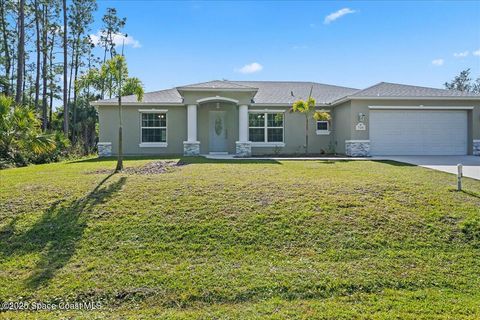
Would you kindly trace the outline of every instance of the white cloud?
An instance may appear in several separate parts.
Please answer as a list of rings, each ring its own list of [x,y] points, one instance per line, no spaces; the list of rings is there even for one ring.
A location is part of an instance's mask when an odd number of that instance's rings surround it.
[[[444,63],[444,59],[438,58],[440,59],[436,59],[432,60],[432,64],[436,66],[442,66]]]
[[[343,8],[326,16],[324,20],[324,24],[328,24],[336,20],[345,15],[355,13],[356,11],[349,8]]]
[[[472,54],[476,56],[480,56],[480,49],[477,50],[472,53]]]
[[[123,42],[126,46],[131,46],[134,48],[140,48],[141,46],[140,42],[137,40],[132,36],[128,35],[125,38],[125,35],[117,33],[119,34],[113,34],[113,41],[116,46],[121,46]],[[101,38],[102,34],[100,31],[96,33],[98,34],[92,34],[91,33],[90,38],[95,45],[99,45],[100,43],[100,36]]]
[[[463,51],[465,52],[454,53],[453,56],[457,58],[461,58],[466,57],[469,55],[469,51]]]
[[[254,63],[247,64],[243,66],[243,67],[239,69],[235,69],[235,71],[240,73],[247,74],[258,72],[262,70],[263,68],[264,67],[260,64],[256,62],[252,62]]]
[[[294,50],[297,50],[306,49],[309,47],[306,45],[295,45],[291,48]]]

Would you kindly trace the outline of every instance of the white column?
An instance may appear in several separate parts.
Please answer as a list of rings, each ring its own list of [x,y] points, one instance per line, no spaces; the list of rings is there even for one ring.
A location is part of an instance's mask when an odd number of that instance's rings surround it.
[[[197,105],[188,105],[187,108],[187,141],[190,142],[197,142]]]
[[[240,105],[239,108],[239,142],[248,142],[248,105]]]

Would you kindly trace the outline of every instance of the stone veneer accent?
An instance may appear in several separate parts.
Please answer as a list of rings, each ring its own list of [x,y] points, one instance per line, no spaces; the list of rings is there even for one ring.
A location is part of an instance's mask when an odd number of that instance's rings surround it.
[[[236,144],[236,156],[239,157],[250,157],[251,155],[251,142],[241,142],[237,141]]]
[[[97,146],[98,150],[98,153],[99,157],[108,157],[112,155],[112,143],[110,142],[98,142]]]
[[[200,142],[196,141],[192,142],[186,141],[183,142],[184,148],[184,156],[196,156],[200,154]]]
[[[473,140],[473,155],[478,156],[480,156],[480,140]]]
[[[358,157],[366,157],[370,156],[370,141],[368,140],[346,140],[345,143],[345,152],[347,156]]]

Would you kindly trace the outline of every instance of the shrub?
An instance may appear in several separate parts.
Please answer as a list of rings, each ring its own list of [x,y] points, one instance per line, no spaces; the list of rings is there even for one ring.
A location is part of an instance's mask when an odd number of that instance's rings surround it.
[[[32,163],[38,164],[59,161],[65,158],[69,157],[71,146],[69,139],[64,136],[63,132],[58,131],[49,135],[52,140],[54,144],[53,148],[34,155],[31,160]]]
[[[27,106],[17,106],[13,103],[13,99],[4,95],[0,95],[0,166],[5,167],[11,165],[23,166],[33,161],[38,157],[55,149],[55,142],[52,138],[52,135],[41,134],[40,123],[33,109]]]
[[[331,120],[331,116],[328,112],[324,112],[316,111],[313,116],[313,118],[317,121],[329,121]]]

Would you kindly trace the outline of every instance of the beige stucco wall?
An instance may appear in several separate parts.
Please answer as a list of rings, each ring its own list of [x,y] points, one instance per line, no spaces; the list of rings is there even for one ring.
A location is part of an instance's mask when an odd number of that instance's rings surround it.
[[[298,113],[289,113],[290,107],[273,107],[250,107],[249,110],[282,110],[284,113],[284,140],[285,146],[280,148],[268,147],[257,147],[252,144],[252,155],[269,154],[300,154],[304,153],[305,137],[305,118],[304,114]],[[316,122],[311,116],[309,119],[309,153],[320,153],[322,149],[327,152],[333,139],[333,134],[327,135],[316,135]],[[332,110],[329,108],[319,108],[316,110]]]
[[[153,106],[152,105],[139,107],[135,106],[123,106],[123,137],[124,141],[123,146],[125,155],[158,154],[183,154],[183,142],[187,137],[187,115],[185,106]],[[141,130],[140,128],[141,116],[140,109],[150,109],[167,110],[167,147],[139,147]],[[99,124],[99,142],[112,142],[112,153],[116,155],[118,148],[118,133],[119,119],[118,106],[98,106]]]
[[[334,145],[335,145],[335,153],[345,154],[345,140],[350,140],[352,128],[351,123],[351,104],[349,100],[333,108],[332,116]]]
[[[472,153],[472,140],[480,140],[480,101],[402,100],[352,100],[331,108],[324,107],[316,109],[329,110],[332,116],[330,135],[317,135],[315,119],[309,118],[309,152],[314,153],[320,153],[322,149],[327,152],[333,150],[338,153],[345,153],[345,140],[369,140],[369,106],[465,106],[474,106],[473,110],[468,110],[468,151]],[[186,106],[150,106],[124,106],[124,152],[128,155],[151,154],[183,154],[183,141],[187,140],[187,119]],[[284,120],[284,140],[285,146],[280,148],[252,146],[252,155],[281,153],[282,154],[300,154],[304,152],[305,134],[305,119],[303,114],[289,112],[290,106],[274,106],[268,107],[252,106],[249,110],[283,111],[285,115]],[[209,153],[209,122],[208,111],[213,110],[225,110],[227,114],[226,122],[228,133],[228,153],[235,153],[235,143],[238,139],[238,105],[231,103],[220,102],[217,109],[217,102],[198,104],[197,125],[197,137],[200,142],[200,153]],[[167,147],[140,147],[140,126],[141,114],[138,109],[150,109],[167,110]],[[99,142],[112,142],[112,153],[116,154],[118,148],[117,144],[118,136],[118,106],[99,106]],[[218,95],[240,100],[240,104],[249,104],[252,94],[243,92],[232,94],[225,92],[197,92],[186,94],[186,104],[195,102],[201,98]],[[366,117],[366,131],[361,131],[354,130],[358,120],[358,113],[364,113]]]
[[[183,154],[183,141],[187,140],[187,119],[186,106],[150,106],[123,106],[124,126],[124,154],[129,155],[154,154]],[[239,132],[238,123],[238,105],[221,102],[213,102],[199,104],[197,108],[197,137],[200,142],[200,152],[204,154],[209,152],[209,110],[226,110],[226,123],[228,134],[228,152],[234,154]],[[278,148],[270,147],[252,147],[252,154],[300,154],[304,152],[305,134],[305,118],[303,114],[289,112],[290,107],[273,107],[249,107],[250,110],[282,110],[284,114],[284,139],[285,147]],[[140,147],[140,128],[141,116],[140,109],[148,109],[167,110],[167,147]],[[99,118],[99,142],[112,142],[112,153],[116,155],[118,148],[118,127],[119,119],[117,106],[98,106]],[[328,151],[333,144],[333,133],[335,125],[330,126],[332,133],[328,135],[316,135],[316,124],[313,118],[309,119],[309,152],[319,154],[321,150]],[[316,108],[320,110],[330,110],[330,108]]]
[[[472,101],[452,100],[352,100],[351,104],[350,127],[351,131],[350,140],[369,140],[369,106],[435,106],[441,107],[464,106],[473,106],[474,109],[468,111],[468,148],[470,155],[472,152],[472,144],[473,140],[480,139],[480,101],[470,100]],[[367,115],[367,118],[365,122],[367,126],[365,131],[359,131],[355,130],[355,127],[358,122],[358,113],[363,113]]]

